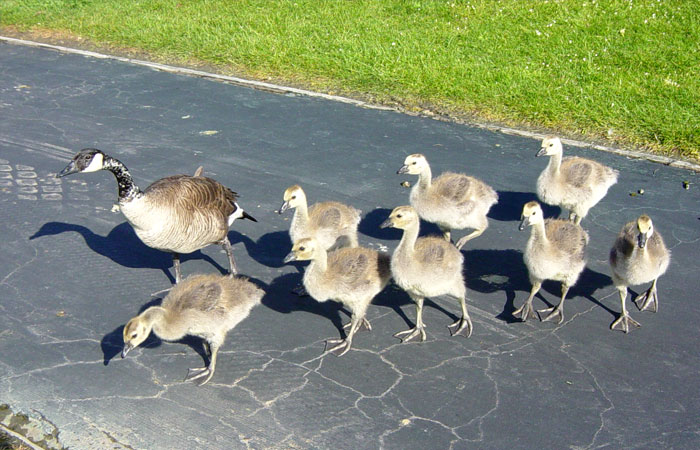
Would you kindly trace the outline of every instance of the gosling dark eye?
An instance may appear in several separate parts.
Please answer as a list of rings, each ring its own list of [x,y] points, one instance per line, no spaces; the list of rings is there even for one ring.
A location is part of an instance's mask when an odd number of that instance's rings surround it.
[[[553,143],[551,143],[550,142],[549,147],[552,147],[553,145]]]
[[[296,195],[294,195],[290,198],[292,199],[296,199]]]
[[[399,214],[398,213],[397,218],[401,218],[402,216],[403,215]]]
[[[133,333],[131,336],[132,339],[137,337],[138,334],[137,333]]]
[[[417,163],[415,160],[413,163],[412,161],[412,165],[416,165]]]
[[[302,247],[299,248],[300,251],[305,251],[306,249],[306,248],[302,246]]]

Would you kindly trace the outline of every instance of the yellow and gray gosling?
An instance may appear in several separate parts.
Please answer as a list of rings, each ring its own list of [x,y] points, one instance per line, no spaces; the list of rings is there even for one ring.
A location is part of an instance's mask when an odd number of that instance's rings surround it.
[[[252,308],[259,303],[264,295],[264,291],[243,277],[233,277],[210,274],[208,275],[192,275],[174,286],[160,305],[150,307],[127,323],[123,331],[124,348],[121,354],[122,358],[146,339],[152,331],[160,338],[169,341],[176,341],[187,335],[202,337],[210,362],[206,367],[189,369],[185,380],[196,381],[199,386],[207,383],[214,374],[218,350],[225,340],[226,334],[248,316]]]
[[[341,303],[351,311],[351,321],[343,327],[348,330],[346,339],[327,339],[325,349],[339,357],[350,350],[355,332],[361,329],[371,330],[370,322],[364,317],[368,306],[376,295],[384,289],[391,277],[389,256],[363,247],[341,248],[328,253],[314,238],[303,238],[296,242],[284,262],[310,260],[311,262],[304,274],[303,281],[304,287],[310,296],[320,302],[335,300]]]
[[[537,181],[537,194],[540,200],[548,204],[560,206],[569,210],[569,219],[579,224],[591,208],[595,205],[606,195],[609,188],[617,182],[619,172],[595,161],[579,157],[570,157],[562,158],[563,148],[559,138],[551,136],[544,139],[536,156],[549,156],[550,160],[547,166],[540,175]]]
[[[308,207],[306,195],[301,187],[295,184],[286,189],[283,196],[284,201],[279,210],[280,215],[290,208],[296,208],[290,226],[289,233],[293,244],[304,238],[314,237],[323,249],[332,250],[343,247],[357,247],[358,243],[357,232],[361,212],[355,208],[336,201],[320,202]]]
[[[532,288],[528,298],[522,307],[513,312],[514,316],[526,321],[530,317],[535,317],[532,307],[532,300],[541,287],[543,280],[555,280],[561,282],[561,300],[556,307],[541,310],[537,313],[549,313],[547,317],[541,320],[546,321],[558,318],[558,324],[562,323],[564,319],[563,307],[566,295],[570,287],[574,285],[586,265],[585,252],[588,241],[588,234],[578,225],[570,221],[557,219],[544,219],[541,207],[537,202],[533,201],[524,205],[522,213],[522,220],[519,228],[522,232],[526,226],[532,226],[532,231],[524,255],[524,260],[528,270]]]
[[[229,259],[231,275],[237,273],[231,245],[227,237],[228,229],[236,219],[243,218],[258,222],[237,204],[238,194],[214,180],[200,175],[202,171],[198,169],[194,176],[184,175],[177,175],[166,177],[154,182],[143,191],[136,186],[127,168],[121,162],[97,149],[86,148],[77,153],[72,160],[56,177],[61,177],[75,173],[85,173],[108,169],[115,177],[118,184],[118,200],[120,209],[140,240],[147,246],[172,253],[173,257],[176,283],[180,281],[181,277],[179,255],[193,252],[211,244],[221,244]]]
[[[467,311],[466,300],[466,288],[463,273],[463,256],[457,248],[444,239],[437,237],[419,237],[419,215],[412,206],[401,206],[394,209],[387,220],[380,224],[381,228],[391,227],[403,230],[403,236],[391,259],[391,269],[394,282],[408,293],[416,305],[416,324],[414,328],[393,335],[406,343],[418,338],[423,342],[426,338],[422,316],[424,298],[446,295],[456,298],[460,302],[462,317],[448,327],[452,336],[462,335],[468,338],[472,332],[472,323]]]
[[[665,273],[670,262],[670,252],[666,247],[661,236],[654,228],[651,218],[646,215],[642,215],[635,221],[631,221],[623,226],[610,252],[609,262],[611,266],[613,282],[619,292],[621,303],[621,316],[610,325],[612,330],[619,329],[627,334],[630,326],[637,328],[641,325],[629,316],[625,304],[628,286],[652,282],[651,286],[647,290],[636,297],[634,301],[640,311],[649,310],[655,313],[658,309],[657,282],[659,277]]]
[[[418,175],[419,179],[412,189],[410,195],[410,203],[422,219],[435,224],[441,229],[446,240],[450,241],[451,230],[469,228],[475,230],[457,241],[456,246],[459,250],[468,241],[482,234],[488,226],[487,214],[492,205],[498,202],[498,195],[491,187],[480,180],[473,177],[458,173],[446,172],[433,180],[430,167],[424,155],[420,154],[413,154],[405,158],[404,164],[396,173]]]

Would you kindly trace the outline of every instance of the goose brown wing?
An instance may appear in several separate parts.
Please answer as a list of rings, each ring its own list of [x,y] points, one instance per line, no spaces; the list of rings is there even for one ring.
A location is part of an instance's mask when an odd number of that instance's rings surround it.
[[[581,158],[574,157],[564,158],[561,169],[568,183],[576,187],[583,187],[587,185],[589,180],[592,176],[593,166],[591,162]]]
[[[342,214],[339,208],[333,205],[314,205],[310,213],[310,219],[320,228],[337,228],[341,221]]]
[[[178,311],[195,310],[203,312],[211,312],[223,308],[220,304],[222,296],[222,288],[219,283],[211,281],[200,281],[202,277],[196,277],[199,279],[187,279],[174,287],[164,301],[163,305]]]
[[[462,203],[472,186],[472,180],[465,175],[453,173],[445,173],[436,179],[435,182],[438,194],[443,198],[447,199],[454,203]]]
[[[586,233],[578,226],[569,221],[561,220],[548,220],[546,223],[546,233],[550,241],[556,242],[556,246],[563,254],[578,258],[582,258],[584,254],[586,245],[588,240]]]
[[[444,245],[449,245],[445,240],[434,238],[423,238],[416,241],[415,250],[419,257],[421,262],[426,265],[440,265],[444,261],[446,250]]]
[[[150,185],[144,192],[156,202],[164,204],[172,203],[180,209],[215,211],[219,212],[226,219],[236,208],[235,203],[238,197],[236,193],[214,180],[207,177],[199,176],[195,177],[187,175],[174,175],[159,180]]]
[[[370,261],[366,252],[357,252],[356,249],[340,249],[329,254],[329,265],[333,265],[340,270],[336,272],[340,274],[340,279],[345,283],[357,283],[357,280],[362,278],[362,275],[367,271]]]

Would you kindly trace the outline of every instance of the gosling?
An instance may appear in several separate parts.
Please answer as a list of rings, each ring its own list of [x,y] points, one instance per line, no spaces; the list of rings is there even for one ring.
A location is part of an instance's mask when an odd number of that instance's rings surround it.
[[[456,298],[460,302],[462,317],[448,327],[452,336],[462,335],[468,338],[472,332],[472,323],[467,310],[466,301],[466,287],[463,274],[463,256],[459,250],[447,241],[438,237],[419,237],[419,215],[412,206],[401,206],[394,209],[387,220],[380,224],[381,228],[391,227],[403,230],[402,238],[391,259],[391,271],[395,283],[405,290],[416,304],[416,324],[414,328],[396,333],[394,336],[407,343],[419,337],[421,342],[426,340],[425,327],[422,318],[424,298],[446,295]]]
[[[532,288],[529,297],[521,308],[513,312],[513,316],[521,318],[524,322],[531,317],[535,317],[532,308],[532,299],[540,289],[544,280],[555,280],[561,282],[561,300],[556,307],[539,310],[538,313],[550,313],[542,321],[548,321],[558,317],[558,324],[562,323],[564,319],[563,307],[566,295],[570,287],[574,285],[586,265],[585,250],[589,239],[588,235],[579,225],[566,220],[552,219],[544,219],[541,207],[537,202],[531,201],[524,205],[522,213],[522,220],[519,228],[522,232],[526,226],[531,226],[532,230],[524,255],[524,260],[528,270]]]
[[[169,176],[156,181],[142,191],[136,185],[126,166],[121,162],[97,149],[86,148],[77,153],[69,164],[55,176],[60,177],[75,173],[85,173],[109,170],[115,177],[118,184],[118,197],[119,207],[141,241],[147,246],[172,253],[176,283],[181,279],[179,255],[193,252],[214,243],[222,245],[228,257],[231,275],[237,273],[232,247],[227,236],[228,229],[236,219],[243,218],[258,222],[237,204],[238,194],[214,180],[203,176],[201,167],[197,169],[194,176],[184,175]]]
[[[547,137],[542,141],[541,148],[535,156],[549,156],[550,160],[547,166],[540,175],[537,181],[537,194],[540,200],[548,204],[564,207],[569,210],[569,219],[578,225],[591,208],[595,205],[606,195],[609,188],[617,182],[619,172],[595,161],[578,157],[567,157],[562,159],[562,143],[558,137]]]
[[[487,214],[493,204],[497,203],[498,196],[494,189],[480,180],[467,175],[449,172],[445,172],[433,180],[431,170],[427,160],[423,154],[414,154],[406,157],[404,164],[396,173],[418,175],[419,179],[412,189],[410,195],[410,204],[414,207],[421,218],[429,222],[437,224],[443,233],[446,240],[450,241],[451,229],[471,228],[475,230],[457,241],[456,246],[460,250],[466,242],[477,237],[483,233],[488,226]]]
[[[206,367],[189,369],[185,381],[194,381],[200,386],[206,384],[214,374],[218,349],[223,343],[227,333],[248,316],[252,308],[260,302],[264,294],[263,290],[244,278],[210,274],[208,275],[192,275],[173,287],[160,306],[151,306],[127,323],[123,331],[124,348],[121,354],[122,358],[146,339],[153,330],[159,338],[169,341],[176,341],[187,335],[199,336],[204,340],[204,346],[210,361]]]
[[[294,244],[292,251],[285,257],[284,262],[310,260],[311,263],[305,272],[302,283],[309,295],[319,302],[335,300],[341,303],[351,311],[351,321],[342,328],[348,330],[346,339],[327,339],[325,351],[341,356],[350,350],[355,332],[362,329],[371,330],[371,326],[365,315],[368,306],[376,295],[384,289],[391,277],[389,256],[363,247],[343,248],[328,253],[315,238],[303,238]]]
[[[332,201],[320,202],[308,207],[306,195],[301,187],[295,184],[286,189],[283,196],[284,201],[279,210],[280,215],[290,208],[296,209],[290,225],[289,233],[293,245],[303,238],[314,237],[322,248],[329,251],[344,247],[357,247],[358,243],[357,230],[360,219],[361,211],[339,202]]]
[[[659,277],[665,273],[670,262],[670,251],[666,248],[662,236],[654,229],[651,217],[642,214],[636,221],[632,221],[623,226],[610,252],[609,262],[611,266],[613,282],[619,292],[621,303],[621,316],[610,325],[612,330],[619,329],[627,334],[630,325],[635,328],[641,327],[639,323],[630,317],[625,306],[628,286],[652,282],[650,288],[633,300],[640,311],[650,310],[654,312],[658,311],[657,281]]]

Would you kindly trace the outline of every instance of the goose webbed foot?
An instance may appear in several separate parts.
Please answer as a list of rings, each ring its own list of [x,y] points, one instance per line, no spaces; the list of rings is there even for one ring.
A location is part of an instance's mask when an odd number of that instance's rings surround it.
[[[299,284],[291,290],[292,293],[300,297],[310,296],[309,295],[306,289],[303,285],[304,284]]]
[[[372,329],[370,323],[366,318],[362,318],[358,326],[357,331],[364,331],[362,330],[371,331]],[[346,330],[350,329],[352,325],[352,321],[349,322],[343,325],[343,329]]]
[[[610,326],[611,330],[619,329],[625,333],[629,333],[629,327],[637,328],[641,327],[640,323],[631,318],[628,313],[622,313],[618,319],[613,322]]]
[[[512,314],[514,317],[519,318],[524,322],[531,318],[535,319],[537,316],[533,310],[531,302],[525,302],[519,309],[515,310]]]
[[[324,352],[331,353],[338,357],[343,355],[349,351],[351,347],[351,341],[344,339],[327,339],[325,343],[325,347]]]
[[[540,316],[540,320],[544,322],[548,321],[553,320],[558,317],[557,324],[561,324],[564,319],[563,309],[560,304],[555,307],[548,308],[546,309],[542,309],[537,311]],[[549,313],[546,317],[542,318],[542,314]]]
[[[209,368],[211,367],[203,367],[201,368],[192,368],[188,369],[188,373],[184,380],[185,381],[193,381],[199,386],[206,384],[210,380],[214,373],[215,372]]]
[[[467,338],[471,337],[472,331],[472,323],[469,317],[466,318],[462,317],[450,325],[448,327],[452,336],[461,335]]]
[[[419,338],[420,342],[426,341],[426,334],[423,326],[416,326],[416,327],[403,331],[395,333],[394,337],[401,339],[401,342],[404,343],[410,342]]]
[[[643,293],[637,296],[634,300],[635,305],[637,306],[640,311],[644,311],[648,310],[652,312],[656,313],[658,309],[658,305],[657,294],[656,290],[652,287]]]

